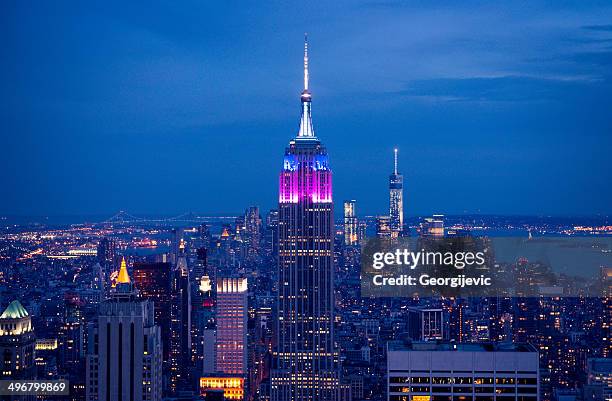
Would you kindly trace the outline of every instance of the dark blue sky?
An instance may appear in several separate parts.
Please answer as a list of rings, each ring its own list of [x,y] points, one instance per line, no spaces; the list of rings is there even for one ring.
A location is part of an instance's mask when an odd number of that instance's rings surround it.
[[[241,211],[251,203],[267,209],[276,204],[278,175],[284,148],[299,126],[303,31],[309,31],[315,132],[327,145],[334,170],[334,193],[337,204],[347,197],[357,199],[361,213],[385,213],[388,206],[386,187],[394,146],[400,147],[400,169],[405,175],[405,210],[408,215],[431,213],[576,214],[612,213],[612,101],[612,2],[513,2],[503,5],[484,3],[375,1],[320,4],[316,2],[150,2],[134,5],[127,2],[36,2],[8,1],[1,12],[0,115],[2,122],[0,154],[0,214],[110,214],[122,208],[133,213],[178,213],[191,210],[207,214]]]

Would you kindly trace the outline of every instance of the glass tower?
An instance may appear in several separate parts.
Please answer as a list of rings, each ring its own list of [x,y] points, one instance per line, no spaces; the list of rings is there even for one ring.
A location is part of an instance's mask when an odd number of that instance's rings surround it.
[[[403,175],[398,173],[398,164],[397,159],[398,153],[398,149],[394,149],[394,172],[389,177],[389,185],[390,207],[389,211],[391,231],[392,237],[397,237],[403,232]]]
[[[327,152],[314,133],[311,116],[311,94],[308,88],[308,50],[306,41],[304,55],[304,89],[301,96],[302,113],[298,135],[291,141],[285,152],[284,162],[279,181],[279,274],[277,344],[271,382],[271,401],[336,400],[338,390],[337,355],[333,334],[334,307],[333,300],[333,238],[334,234],[332,192],[332,175],[329,165]]]
[[[356,200],[345,200],[344,203],[344,231],[345,245],[350,246],[358,244],[359,237],[358,236],[358,223],[356,215]]]

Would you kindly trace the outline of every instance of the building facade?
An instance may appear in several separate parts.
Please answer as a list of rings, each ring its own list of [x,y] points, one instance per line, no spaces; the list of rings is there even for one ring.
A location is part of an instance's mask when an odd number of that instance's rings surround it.
[[[97,320],[90,335],[91,340],[88,344],[88,351],[86,367],[86,400],[91,401],[160,401],[162,397],[162,353],[160,328],[154,322],[154,310],[152,301],[141,298],[130,279],[125,262],[122,262],[116,285],[111,291],[108,299],[100,304]]]
[[[247,375],[247,321],[248,317],[247,288],[247,278],[219,278],[217,282],[217,322],[216,345],[216,370],[220,373],[242,377]]]
[[[155,323],[160,326],[163,349],[163,359],[165,362],[169,361],[170,352],[169,348],[171,327],[170,326],[170,307],[172,299],[171,292],[171,267],[170,263],[159,262],[153,263],[134,263],[132,270],[132,275],[135,285],[138,289],[140,296],[153,302]]]
[[[333,222],[332,175],[326,150],[314,133],[311,116],[311,94],[308,87],[308,48],[305,42],[304,63],[304,89],[301,96],[302,112],[298,135],[292,140],[285,152],[284,163],[279,182],[279,249],[278,264],[279,268],[277,340],[274,365],[271,375],[271,400],[276,401],[332,400],[337,398],[338,389],[337,354],[334,343],[333,250],[334,226]]]
[[[532,345],[505,343],[498,344],[486,343],[461,344],[451,343],[416,342],[411,343],[389,342],[388,347],[387,374],[387,392],[389,401],[466,401],[470,400],[483,401],[539,401],[539,362],[538,353]]]
[[[216,332],[212,330],[205,332],[207,345],[214,341],[214,349],[207,348],[214,358],[214,366],[212,366],[210,355],[206,357],[208,362],[204,364],[204,376],[200,378],[200,390],[202,395],[209,396],[212,392],[221,391],[226,399],[237,400],[245,400],[245,385],[248,374],[247,363],[248,346],[247,339],[248,309],[248,284],[246,278],[223,277],[218,279],[216,289],[217,298],[216,309],[217,313],[216,324]]]
[[[356,213],[356,200],[345,200],[344,203],[344,241],[345,245],[350,246],[356,245],[359,243],[358,228],[358,223]]]
[[[176,263],[172,273],[170,317],[170,336],[169,340],[170,362],[169,382],[170,391],[175,394],[181,391],[186,391],[193,390],[191,375],[192,361],[191,286],[185,248],[185,242],[183,238],[179,238],[178,253],[176,259]]]
[[[408,308],[408,327],[410,338],[415,341],[433,341],[442,340],[448,338],[447,328],[444,311],[440,308]]]
[[[35,357],[35,347],[36,343],[31,318],[28,313],[19,301],[15,300],[10,303],[0,316],[0,374],[2,379],[34,379],[36,374]]]

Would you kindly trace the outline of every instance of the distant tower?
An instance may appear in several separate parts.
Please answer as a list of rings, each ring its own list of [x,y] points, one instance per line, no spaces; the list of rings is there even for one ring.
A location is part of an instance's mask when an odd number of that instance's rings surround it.
[[[345,200],[344,203],[344,243],[348,246],[357,245],[359,241],[358,234],[358,224],[356,214],[356,200]]]
[[[115,270],[116,257],[117,247],[117,239],[110,237],[106,237],[101,239],[97,247],[97,259],[106,274],[109,274]]]
[[[431,217],[427,217],[420,223],[420,227],[421,235],[425,237],[432,237],[437,238],[444,237],[445,232],[444,227],[444,215],[436,214]]]
[[[403,212],[403,175],[398,173],[398,151],[397,147],[394,151],[394,171],[389,177],[389,197],[390,201],[389,211],[391,232],[393,237],[397,237],[402,233],[404,221]]]
[[[266,254],[275,258],[278,256],[278,235],[279,217],[278,210],[274,209],[270,210],[266,217],[265,240],[265,250]]]
[[[334,231],[332,193],[332,175],[326,150],[314,133],[311,114],[311,94],[309,90],[308,47],[305,41],[304,58],[304,89],[301,95],[302,112],[298,135],[290,141],[285,153],[283,166],[279,179],[279,273],[277,342],[275,350],[275,365],[271,373],[271,401],[295,401],[336,400],[338,392],[338,356],[334,341],[333,252]]]
[[[131,400],[160,401],[162,394],[162,357],[160,327],[155,325],[153,303],[140,297],[129,276],[126,264],[123,262],[114,287],[110,290],[109,298],[100,304],[98,316],[89,338],[86,371],[86,400],[91,401]]]
[[[0,378],[5,379],[35,379],[36,366],[34,362],[35,356],[35,341],[34,332],[31,321],[31,317],[19,301],[16,300],[11,302],[0,316],[0,356]]]
[[[261,231],[262,221],[260,215],[258,206],[251,206],[245,211],[244,222],[244,237],[246,244],[246,258],[250,260],[256,259],[259,253],[259,249],[261,238]]]
[[[385,215],[386,216],[376,216],[376,234],[377,238],[391,238],[393,234],[392,229],[391,231],[390,217]]]

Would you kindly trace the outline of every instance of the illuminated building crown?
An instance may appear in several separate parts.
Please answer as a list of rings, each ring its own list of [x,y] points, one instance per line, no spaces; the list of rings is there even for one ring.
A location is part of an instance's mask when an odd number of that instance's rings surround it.
[[[312,125],[311,110],[311,94],[309,90],[308,47],[307,39],[305,39],[304,54],[304,89],[301,96],[302,110],[300,128],[297,137],[291,141],[285,153],[282,171],[279,178],[279,203],[311,203],[315,204],[324,203],[332,203],[332,176],[327,153],[325,149],[315,135]]]

